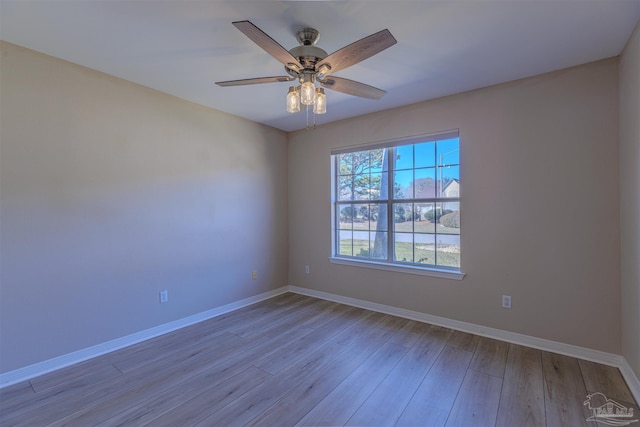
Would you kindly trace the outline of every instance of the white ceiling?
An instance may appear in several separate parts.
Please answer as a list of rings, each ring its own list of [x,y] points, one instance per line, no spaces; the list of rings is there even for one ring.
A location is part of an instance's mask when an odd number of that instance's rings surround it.
[[[0,0],[0,35],[3,40],[79,64],[204,105],[287,131],[305,128],[306,114],[286,114],[284,101],[289,83],[276,83],[239,87],[217,87],[214,81],[284,75],[283,67],[232,25],[231,21],[250,20],[287,49],[297,46],[295,31],[307,25],[321,31],[318,46],[330,53],[350,43],[387,27],[397,40],[397,44],[373,57],[335,74],[386,90],[387,94],[377,102],[327,90],[328,113],[316,119],[319,124],[466,91],[618,55],[640,19],[640,0],[532,0],[362,1],[296,1],[240,0],[193,1],[61,0],[29,1]]]

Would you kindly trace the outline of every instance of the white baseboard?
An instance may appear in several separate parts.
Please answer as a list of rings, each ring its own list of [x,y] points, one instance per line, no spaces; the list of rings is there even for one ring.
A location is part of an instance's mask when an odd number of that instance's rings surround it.
[[[623,357],[622,363],[619,368],[621,373],[626,381],[629,388],[636,401],[636,403],[640,404],[640,380],[629,364],[627,360]]]
[[[23,381],[111,352],[173,331],[238,309],[289,291],[287,287],[282,287],[277,289],[263,293],[190,316],[103,343],[18,369],[0,374],[0,388],[5,387]]]
[[[635,374],[623,356],[568,344],[474,324],[377,303],[289,285],[288,289],[292,292],[383,313],[436,325],[512,343],[595,362],[618,368],[626,381],[636,401],[640,403],[640,382]]]
[[[377,303],[294,286],[280,288],[155,327],[113,340],[15,370],[0,374],[0,388],[23,381],[144,341],[173,331],[238,309],[281,294],[288,291],[396,316],[432,324],[491,338],[604,364],[618,368],[626,381],[636,401],[640,403],[640,381],[631,367],[623,356],[497,329]]]

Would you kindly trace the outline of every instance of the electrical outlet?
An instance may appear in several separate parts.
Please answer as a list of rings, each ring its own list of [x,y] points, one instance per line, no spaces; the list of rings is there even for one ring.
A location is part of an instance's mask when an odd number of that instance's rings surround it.
[[[160,291],[159,295],[160,303],[164,303],[168,302],[168,290],[162,290],[164,291]]]
[[[258,273],[257,271],[253,271],[252,274],[252,280],[257,280]]]
[[[512,300],[510,295],[502,295],[502,307],[504,308],[511,309],[512,305],[511,306]]]
[[[309,265],[305,265],[305,274],[310,274],[310,267]]]

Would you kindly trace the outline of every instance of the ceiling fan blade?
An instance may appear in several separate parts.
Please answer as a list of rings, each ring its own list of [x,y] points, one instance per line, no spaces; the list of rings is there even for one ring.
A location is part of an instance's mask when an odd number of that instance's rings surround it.
[[[385,29],[357,41],[346,46],[331,54],[316,64],[316,70],[319,70],[322,65],[329,65],[331,74],[360,62],[380,52],[397,43],[396,39],[392,35],[389,30]]]
[[[231,23],[260,47],[284,65],[294,70],[299,71],[303,69],[303,67],[297,59],[283,47],[268,35],[252,23],[246,20],[244,21],[238,21]]]
[[[236,80],[217,82],[215,82],[216,85],[224,87],[231,86],[236,86],[258,84],[268,83],[283,82],[287,82],[295,79],[290,76],[275,76],[273,77],[267,77],[255,78]]]
[[[387,93],[385,91],[366,84],[343,78],[331,76],[320,82],[320,84],[325,88],[355,96],[377,100],[383,97]]]

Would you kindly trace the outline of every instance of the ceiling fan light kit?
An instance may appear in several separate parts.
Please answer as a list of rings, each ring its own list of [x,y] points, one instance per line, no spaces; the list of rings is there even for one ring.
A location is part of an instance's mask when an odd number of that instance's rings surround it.
[[[377,100],[384,96],[385,91],[359,82],[334,76],[330,74],[361,62],[389,47],[398,43],[389,31],[385,29],[350,44],[329,55],[322,49],[316,46],[320,33],[312,28],[303,28],[297,31],[296,37],[300,45],[287,50],[249,21],[237,21],[232,24],[260,47],[284,65],[287,76],[278,76],[216,82],[217,85],[224,87],[279,82],[289,82],[297,79],[300,86],[290,86],[286,98],[286,112],[295,113],[301,111],[301,105],[305,105],[307,109],[312,105],[314,114],[326,114],[327,101],[324,88],[360,97]]]

